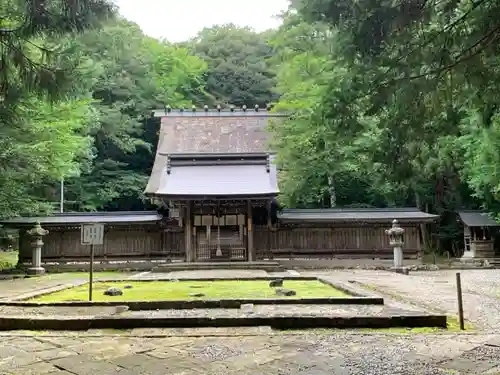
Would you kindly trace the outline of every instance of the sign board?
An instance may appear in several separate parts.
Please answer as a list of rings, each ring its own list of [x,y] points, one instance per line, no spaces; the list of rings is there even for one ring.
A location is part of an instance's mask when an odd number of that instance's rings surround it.
[[[103,245],[104,235],[104,224],[82,224],[81,229],[81,245]]]
[[[169,210],[169,217],[175,219],[179,219],[180,217],[180,213],[179,209],[171,208]]]

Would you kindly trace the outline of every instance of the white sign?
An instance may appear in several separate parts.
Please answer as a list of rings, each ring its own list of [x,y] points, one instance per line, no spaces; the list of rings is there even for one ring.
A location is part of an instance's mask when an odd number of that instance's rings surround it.
[[[169,210],[169,217],[174,219],[178,219],[180,218],[180,214],[179,209],[176,209],[172,208],[170,209]]]
[[[103,245],[104,233],[104,224],[82,224],[81,229],[81,241],[82,245]]]

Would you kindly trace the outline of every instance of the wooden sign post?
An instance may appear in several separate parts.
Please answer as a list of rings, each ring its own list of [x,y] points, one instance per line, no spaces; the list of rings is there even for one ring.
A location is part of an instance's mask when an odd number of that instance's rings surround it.
[[[104,224],[97,224],[94,223],[90,224],[82,224],[81,229],[81,241],[82,245],[90,246],[90,253],[89,276],[89,301],[92,301],[93,281],[94,254],[94,249],[95,245],[103,245],[104,235]]]

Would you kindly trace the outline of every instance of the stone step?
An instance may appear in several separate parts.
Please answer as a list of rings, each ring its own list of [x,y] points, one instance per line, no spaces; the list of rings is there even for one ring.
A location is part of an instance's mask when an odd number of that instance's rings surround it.
[[[261,270],[269,272],[282,272],[286,271],[286,268],[280,265],[279,262],[273,261],[262,261],[260,262],[206,262],[184,263],[172,263],[159,265],[152,270],[152,272],[163,273],[167,272],[182,271],[211,270]]]

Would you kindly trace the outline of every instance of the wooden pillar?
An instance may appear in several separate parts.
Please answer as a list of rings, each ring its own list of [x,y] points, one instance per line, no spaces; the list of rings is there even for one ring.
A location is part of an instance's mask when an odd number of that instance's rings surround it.
[[[154,252],[159,251],[159,254],[160,252],[162,258],[167,256],[166,251],[165,245],[166,239],[166,233],[165,229],[160,227],[160,244],[159,249],[153,249],[156,251]],[[151,250],[149,256],[152,257]]]
[[[269,200],[267,206],[268,210],[267,221],[268,249],[268,255],[269,259],[273,259],[272,250],[272,233],[273,225],[272,225],[271,208],[272,202],[273,201]]]
[[[247,205],[247,234],[248,256],[248,261],[251,262],[255,260],[254,247],[254,237],[253,224],[252,220],[253,218],[252,209],[252,205],[250,200],[248,200]]]
[[[356,248],[359,250],[361,246],[361,232],[360,234],[361,229],[359,227],[355,229],[356,233]]]
[[[193,225],[192,220],[192,202],[188,201],[185,207],[184,227],[185,235],[185,258],[187,262],[193,262],[194,260],[193,242],[192,229]]]

